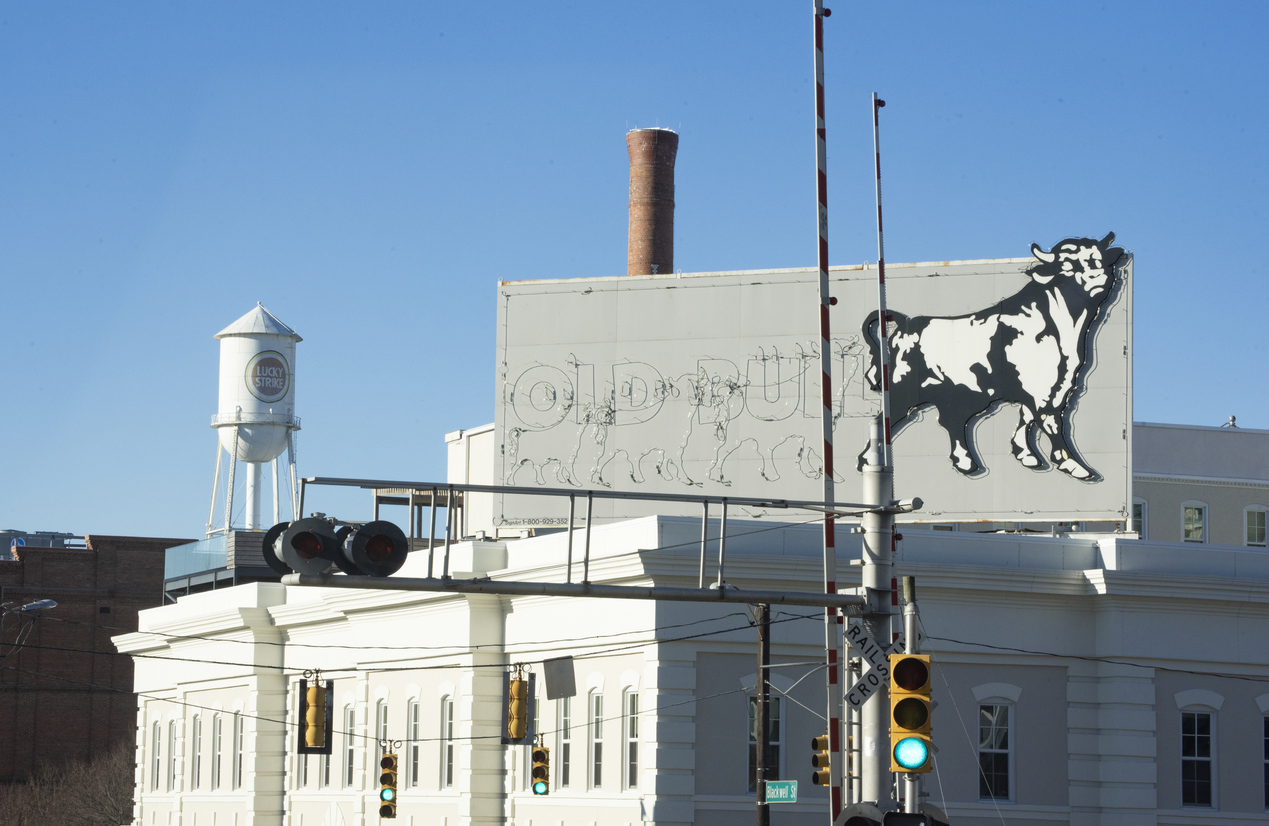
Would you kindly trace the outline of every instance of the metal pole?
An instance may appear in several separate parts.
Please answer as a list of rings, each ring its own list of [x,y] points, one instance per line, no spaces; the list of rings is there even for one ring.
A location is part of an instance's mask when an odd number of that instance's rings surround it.
[[[725,561],[725,549],[728,501],[725,497],[722,500],[722,510],[721,515],[718,566],[718,578],[717,587],[721,589],[724,585]]]
[[[770,664],[770,614],[769,605],[761,603],[758,607],[758,620],[757,624],[759,637],[758,654],[756,711],[755,715],[757,826],[769,826],[770,820],[769,805],[766,801],[765,783],[769,776],[767,764],[767,756],[769,737],[769,713],[770,691],[768,681],[768,668]]]
[[[297,520],[301,518],[302,508],[301,488],[297,483],[296,455],[294,430],[288,430],[288,458],[291,493],[292,520]]]
[[[701,534],[700,557],[699,565],[698,588],[705,588],[704,580],[707,548],[707,537],[708,517],[709,507],[708,502],[704,502]]]
[[[584,548],[583,573],[583,583],[589,583],[589,571],[593,498],[593,494],[588,491],[587,495]]]
[[[905,575],[902,579],[902,588],[905,605],[903,611],[906,653],[911,654],[919,654],[919,642],[917,634],[918,611],[916,601],[915,577]],[[905,801],[904,812],[909,813],[919,812],[921,774],[905,772]]]
[[[827,179],[824,89],[823,23],[825,15],[822,0],[813,0],[817,191],[817,260],[819,272],[819,303],[823,446],[824,453],[823,492],[826,507],[832,507],[834,500],[833,455],[833,425],[829,307],[836,302],[830,293],[828,245]],[[835,822],[842,808],[841,711],[843,700],[839,654],[841,635],[836,611],[825,610],[825,639],[827,670],[827,709],[830,764],[830,824]],[[823,569],[824,587],[827,594],[836,593],[835,520],[830,514],[824,520],[823,543]]]
[[[279,473],[278,460],[276,456],[272,461],[273,510],[273,524],[277,524],[281,522],[280,515],[280,502]]]
[[[453,520],[453,506],[452,508],[453,494],[452,487],[447,489],[445,535],[442,579],[449,579],[450,552],[451,536],[451,528]]]
[[[874,92],[872,98],[873,131],[875,162],[875,181],[877,220],[879,334],[878,348],[880,365],[880,381],[882,396],[882,414],[884,425],[884,448],[881,465],[892,468],[891,443],[890,389],[890,376],[888,350],[888,322],[886,298],[881,182],[881,171],[879,141],[879,110],[886,105]]]
[[[567,532],[567,559],[566,582],[571,583],[573,550],[574,529],[575,507],[575,496],[569,496],[569,518]]]
[[[437,487],[432,487],[431,494],[430,519],[428,537],[428,578],[434,577],[434,537],[438,491]]]
[[[218,490],[219,480],[223,450],[219,441],[219,432],[217,431],[217,437],[216,450],[217,454],[214,475],[213,488],[211,496],[211,501],[207,526],[206,536],[210,537],[213,531],[215,503],[216,495]]]
[[[881,416],[874,419],[863,477],[863,497],[876,508],[864,514],[861,581],[870,599],[863,616],[864,627],[871,640],[890,640],[893,515],[889,510],[893,497],[892,469],[882,463],[884,437]],[[861,711],[862,754],[860,767],[862,800],[874,803],[884,811],[891,797],[891,775],[889,771],[889,714],[888,681],[883,679],[880,688],[864,702]]]

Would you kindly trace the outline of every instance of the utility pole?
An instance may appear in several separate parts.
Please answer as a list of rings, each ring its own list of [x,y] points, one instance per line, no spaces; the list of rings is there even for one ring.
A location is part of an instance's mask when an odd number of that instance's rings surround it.
[[[873,508],[863,514],[862,572],[861,581],[869,600],[862,618],[869,639],[888,643],[891,638],[891,586],[894,511],[892,467],[884,463],[885,429],[881,416],[874,421],[863,473],[864,500]],[[875,804],[884,811],[886,801],[891,799],[891,775],[889,771],[889,702],[886,681],[862,705],[860,712],[862,742],[860,768],[861,781],[860,800]]]
[[[770,660],[770,608],[768,604],[759,604],[757,626],[759,635],[756,704],[755,715],[756,771],[756,826],[770,826],[769,805],[766,801],[765,783],[769,776],[767,761],[767,755],[769,744],[769,703],[770,697],[768,675]]]

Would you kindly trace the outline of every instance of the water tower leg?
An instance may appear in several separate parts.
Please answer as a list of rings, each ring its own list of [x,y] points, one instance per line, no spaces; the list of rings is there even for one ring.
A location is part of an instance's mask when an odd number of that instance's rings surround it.
[[[206,532],[207,537],[211,536],[213,530],[215,505],[221,467],[221,463],[223,456],[223,451],[219,439],[219,435],[217,432],[216,437],[216,453],[217,453],[214,476],[212,493]]]
[[[275,457],[272,461],[273,516],[273,524],[280,524],[280,500],[278,459]]]
[[[287,449],[288,457],[292,520],[300,519],[299,489],[297,480],[294,430],[288,432],[288,444]]]
[[[232,531],[232,523],[233,503],[237,460],[238,434],[238,428],[235,424],[231,448],[229,452],[230,456],[227,480],[227,493],[225,509],[225,532],[227,536]]]
[[[261,487],[261,462],[247,462],[246,487],[246,512],[245,516],[246,530],[253,531],[260,531]]]

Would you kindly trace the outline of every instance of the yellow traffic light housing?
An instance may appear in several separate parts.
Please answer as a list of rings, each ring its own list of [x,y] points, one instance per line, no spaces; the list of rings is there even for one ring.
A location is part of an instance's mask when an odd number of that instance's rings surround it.
[[[830,751],[830,740],[828,735],[813,737],[812,746],[814,752],[812,756],[812,765],[815,770],[812,776],[813,785],[831,786]]]
[[[298,727],[297,754],[315,754],[332,755],[333,725],[332,709],[333,701],[333,681],[326,681],[324,687],[317,672],[305,672],[314,676],[312,683],[307,679],[301,679],[299,688],[300,710],[299,718],[302,722]]]
[[[396,819],[397,802],[398,755],[392,753],[385,753],[380,761],[381,770],[380,777],[380,801],[379,816],[384,819]]]
[[[533,795],[548,795],[550,790],[550,748],[543,746],[535,746],[532,752],[532,768],[531,773],[532,791]]]
[[[504,724],[500,739],[502,745],[533,745],[535,738],[534,724],[535,696],[535,675],[527,670],[522,664],[516,664],[511,671],[504,672],[503,709]]]
[[[521,679],[513,679],[509,681],[508,696],[507,737],[512,740],[521,740],[525,735],[526,729],[528,686],[528,681]]]
[[[929,655],[911,654],[893,654],[889,656],[890,678],[890,714],[891,772],[926,773],[932,769],[931,715],[931,661]]]

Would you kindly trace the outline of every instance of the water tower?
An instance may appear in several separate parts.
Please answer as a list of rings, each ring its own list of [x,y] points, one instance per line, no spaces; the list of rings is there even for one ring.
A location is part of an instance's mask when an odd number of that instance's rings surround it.
[[[245,530],[261,530],[261,468],[264,463],[272,463],[273,523],[281,522],[278,457],[286,450],[288,459],[292,520],[298,512],[294,441],[294,432],[300,429],[299,419],[294,416],[295,348],[301,337],[259,304],[214,337],[220,341],[219,406],[210,424],[218,433],[217,458],[207,536],[219,531],[213,527],[223,455],[229,455],[223,531],[228,534],[232,529],[235,477],[238,461],[246,464]]]

